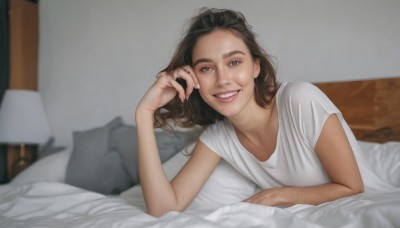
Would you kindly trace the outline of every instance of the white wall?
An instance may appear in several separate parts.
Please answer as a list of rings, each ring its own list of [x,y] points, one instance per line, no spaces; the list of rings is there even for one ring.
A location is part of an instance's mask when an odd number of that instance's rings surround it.
[[[58,144],[72,146],[72,130],[82,130],[102,125],[117,115],[121,115],[127,123],[134,123],[134,110],[141,97],[154,80],[156,73],[167,64],[183,29],[183,24],[199,7],[203,6],[235,9],[243,12],[258,35],[258,39],[266,50],[277,58],[279,81],[333,81],[400,76],[400,0],[340,0],[332,1],[310,0],[295,1],[281,0],[271,1],[209,0],[205,1],[151,0],[143,1],[121,0],[40,0],[40,36],[39,85],[50,123]]]

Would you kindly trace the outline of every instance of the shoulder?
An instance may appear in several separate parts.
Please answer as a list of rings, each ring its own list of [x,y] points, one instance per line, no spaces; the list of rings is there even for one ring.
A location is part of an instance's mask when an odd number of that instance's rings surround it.
[[[209,148],[220,156],[222,155],[226,148],[228,143],[232,141],[232,138],[235,133],[233,132],[234,130],[232,125],[229,121],[225,119],[225,120],[218,121],[215,123],[206,127],[206,128],[202,133],[199,138],[199,140]]]
[[[307,82],[291,82],[289,83],[284,83],[278,92],[279,93],[277,98],[278,102],[279,110],[282,110],[281,115],[288,115],[296,119],[300,119],[304,120],[307,119],[311,122],[326,118],[326,116],[335,113],[341,113],[337,108],[323,92],[319,88],[312,84]]]
[[[311,83],[307,82],[288,82],[281,85],[282,87],[280,92],[282,97],[285,98],[294,98],[300,99],[305,97],[314,96],[320,95],[324,93],[321,92],[318,87],[317,87]]]
[[[229,134],[231,129],[231,125],[229,121],[225,119],[223,120],[217,121],[217,122],[206,127],[204,131],[202,133],[200,137],[203,138],[206,136],[209,137],[217,137],[222,135]]]
[[[293,82],[289,83],[284,83],[280,89],[280,94],[277,98],[278,102],[278,110],[280,110],[280,117],[286,122],[293,123],[302,134],[314,145],[328,116],[334,113],[340,114],[340,112],[337,108],[323,92],[319,88],[312,84],[307,82]]]
[[[290,82],[286,83],[283,83],[280,88],[278,92],[278,98],[279,102],[283,105],[298,106],[311,105],[317,103],[329,104],[330,102],[329,98],[317,87],[311,83],[307,82]]]

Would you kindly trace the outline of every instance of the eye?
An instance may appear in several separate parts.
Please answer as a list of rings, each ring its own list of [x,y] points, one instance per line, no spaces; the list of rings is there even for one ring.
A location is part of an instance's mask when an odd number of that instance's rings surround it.
[[[234,66],[238,65],[242,62],[238,60],[234,60],[229,63],[231,64],[229,65]]]
[[[201,67],[200,70],[202,72],[208,72],[212,70],[212,68],[208,66],[203,66],[205,67]]]

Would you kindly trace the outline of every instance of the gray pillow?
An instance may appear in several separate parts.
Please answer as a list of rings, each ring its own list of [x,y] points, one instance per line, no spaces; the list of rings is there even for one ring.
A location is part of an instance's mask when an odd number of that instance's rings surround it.
[[[135,126],[130,126],[126,125],[115,129],[112,133],[112,138],[115,148],[120,154],[123,159],[124,166],[129,173],[131,177],[134,184],[139,184],[137,153],[137,130]],[[161,162],[165,162],[191,142],[195,141],[198,137],[200,132],[198,131],[183,132],[183,131],[168,132],[164,131],[156,131],[155,134],[157,142],[157,146],[160,154]]]
[[[73,148],[70,159],[67,166],[66,179],[66,183],[86,189],[104,194],[117,194],[127,189],[132,185],[132,181],[122,164],[122,159],[119,153],[113,150],[110,145],[110,134],[114,128],[115,129],[122,125],[122,121],[121,117],[117,117],[103,127],[96,128],[85,131],[77,131],[73,132]]]

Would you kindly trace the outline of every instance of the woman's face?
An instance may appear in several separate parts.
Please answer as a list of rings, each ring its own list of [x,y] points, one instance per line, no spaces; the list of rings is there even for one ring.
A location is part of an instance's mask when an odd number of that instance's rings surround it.
[[[227,117],[233,116],[240,113],[252,104],[255,104],[254,93],[254,79],[259,75],[260,71],[259,61],[254,61],[249,50],[241,38],[235,35],[231,31],[227,30],[219,29],[207,35],[200,37],[194,47],[192,58],[194,71],[200,85],[200,94],[207,104],[208,104],[218,112]]]

